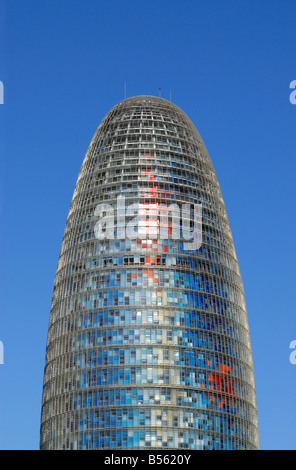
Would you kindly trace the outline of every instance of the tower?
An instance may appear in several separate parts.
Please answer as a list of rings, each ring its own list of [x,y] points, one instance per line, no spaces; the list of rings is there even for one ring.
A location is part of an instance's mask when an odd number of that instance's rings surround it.
[[[197,130],[185,113],[174,104],[160,97],[138,96],[122,100],[108,112],[95,133],[83,161],[74,192],[67,220],[54,283],[45,361],[40,446],[44,449],[258,449],[258,427],[252,353],[244,291],[230,227],[221,191],[210,157]]]

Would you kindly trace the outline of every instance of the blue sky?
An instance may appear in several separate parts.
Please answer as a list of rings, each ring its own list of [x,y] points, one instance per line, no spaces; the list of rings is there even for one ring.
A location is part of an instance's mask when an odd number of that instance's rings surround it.
[[[296,106],[289,102],[289,83],[296,78],[295,55],[296,23],[296,2],[285,0],[203,0],[138,1],[102,0],[0,0],[0,79],[5,85],[5,103],[0,105],[1,199],[1,259],[0,340],[4,344],[5,362],[0,368],[0,449],[38,449],[44,359],[53,281],[68,210],[83,156],[98,125],[109,109],[124,97],[124,82],[128,96],[141,94],[162,95],[182,108],[196,125],[209,151],[221,185],[231,225],[245,288],[255,367],[261,449],[296,449],[295,427],[296,417],[295,393],[296,385],[296,366],[289,363],[290,342],[296,338],[295,293],[295,149]]]

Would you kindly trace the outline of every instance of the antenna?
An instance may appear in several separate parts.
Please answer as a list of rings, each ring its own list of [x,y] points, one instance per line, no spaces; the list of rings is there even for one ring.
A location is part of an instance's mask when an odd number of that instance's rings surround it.
[[[124,82],[124,99],[126,99],[126,82]]]
[[[161,97],[161,88],[159,88],[159,97]]]
[[[171,98],[171,89],[170,92],[170,103],[172,101]]]

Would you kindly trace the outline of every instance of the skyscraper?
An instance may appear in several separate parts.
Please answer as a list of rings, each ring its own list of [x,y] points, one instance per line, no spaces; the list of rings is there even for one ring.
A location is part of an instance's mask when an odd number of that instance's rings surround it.
[[[174,104],[160,97],[138,96],[122,100],[109,111],[97,129],[84,158],[74,192],[67,220],[54,283],[46,352],[41,423],[40,449],[258,449],[258,427],[252,354],[243,286],[229,223],[219,184],[210,157],[198,132],[186,114]]]

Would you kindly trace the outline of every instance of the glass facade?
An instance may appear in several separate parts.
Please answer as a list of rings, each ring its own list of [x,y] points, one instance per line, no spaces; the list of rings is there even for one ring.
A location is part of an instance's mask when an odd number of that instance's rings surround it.
[[[46,352],[42,407],[40,449],[258,449],[258,427],[252,354],[244,292],[234,245],[221,191],[210,157],[198,132],[186,114],[174,104],[160,97],[139,96],[123,100],[111,109],[97,129],[84,158],[70,206],[54,283]],[[186,227],[192,235],[194,227],[193,204],[202,208],[202,237],[199,245],[189,249],[184,237],[174,237],[174,215],[172,211],[166,220],[160,218],[159,207],[189,207],[188,225],[182,218],[181,226],[183,235]],[[105,217],[104,228],[98,231],[98,221],[103,221],[97,207],[114,209],[111,219]],[[139,222],[132,238],[123,231],[132,220]],[[114,231],[109,230],[108,220],[113,222]],[[128,212],[125,207],[137,208]]]

